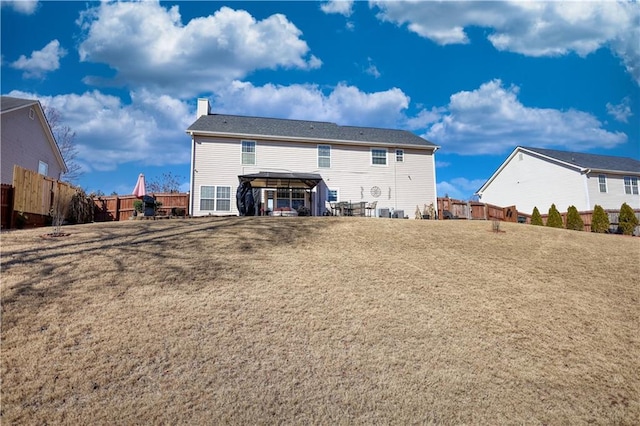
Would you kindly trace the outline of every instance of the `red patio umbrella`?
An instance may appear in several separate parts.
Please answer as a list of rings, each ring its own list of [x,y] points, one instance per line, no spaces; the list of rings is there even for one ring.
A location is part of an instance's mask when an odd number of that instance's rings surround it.
[[[141,173],[138,178],[138,180],[133,190],[133,195],[140,199],[144,197],[146,194],[146,187],[144,174]]]

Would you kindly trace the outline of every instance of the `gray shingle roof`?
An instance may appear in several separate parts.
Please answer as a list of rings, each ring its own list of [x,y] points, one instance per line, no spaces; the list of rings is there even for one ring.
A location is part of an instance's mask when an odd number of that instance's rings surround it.
[[[571,152],[555,150],[526,147],[521,147],[522,149],[543,155],[565,163],[572,164],[578,167],[595,170],[623,172],[630,172],[640,174],[640,161],[631,158],[583,153]]]
[[[0,99],[0,111],[3,112],[13,110],[19,108],[37,103],[36,100],[16,98],[14,97],[2,96]]]
[[[395,145],[411,145],[436,148],[436,145],[408,131],[402,130],[365,127],[341,126],[334,123],[312,121],[256,117],[215,114],[200,116],[187,130],[187,132],[219,133],[228,134],[254,136],[293,138],[317,140],[343,141],[369,143],[377,143]]]

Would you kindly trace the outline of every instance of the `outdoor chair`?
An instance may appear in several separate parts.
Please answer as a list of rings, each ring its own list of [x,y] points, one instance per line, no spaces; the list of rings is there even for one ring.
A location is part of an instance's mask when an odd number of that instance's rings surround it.
[[[367,203],[367,204],[365,207],[367,217],[372,217],[372,210],[375,214],[376,207],[377,205],[377,201],[375,201],[371,203]]]

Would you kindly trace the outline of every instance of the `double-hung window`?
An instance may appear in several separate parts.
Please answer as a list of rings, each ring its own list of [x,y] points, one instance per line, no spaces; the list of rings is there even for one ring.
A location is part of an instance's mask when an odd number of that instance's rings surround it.
[[[374,165],[387,165],[387,149],[382,149],[372,148],[371,151],[371,164]]]
[[[404,162],[404,150],[400,149],[396,149],[395,153],[396,155],[396,162]]]
[[[200,193],[200,211],[223,211],[227,212],[231,210],[231,187],[227,186],[202,186]]]
[[[631,177],[625,176],[624,178],[624,182],[625,194],[630,194],[637,195],[639,194],[638,185],[638,178],[636,177]]]
[[[338,189],[332,189],[328,188],[327,191],[327,201],[330,202],[337,202],[339,197],[338,192],[339,192]]]
[[[318,145],[318,168],[331,168],[331,145]]]
[[[605,193],[607,192],[607,188],[606,175],[598,175],[599,189],[599,190],[601,193]]]
[[[242,140],[242,165],[256,165],[256,142],[252,141]]]

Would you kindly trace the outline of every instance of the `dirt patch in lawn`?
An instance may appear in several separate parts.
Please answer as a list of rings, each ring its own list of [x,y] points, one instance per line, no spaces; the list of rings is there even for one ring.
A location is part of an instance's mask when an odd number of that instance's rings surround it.
[[[7,424],[66,423],[165,423],[169,424],[258,423],[633,424],[640,424],[640,313],[640,238],[627,238],[513,224],[501,224],[502,233],[492,233],[490,222],[393,220],[369,218],[209,218],[174,221],[137,221],[64,227],[65,238],[42,239],[42,229],[2,233],[2,358],[1,421]]]

